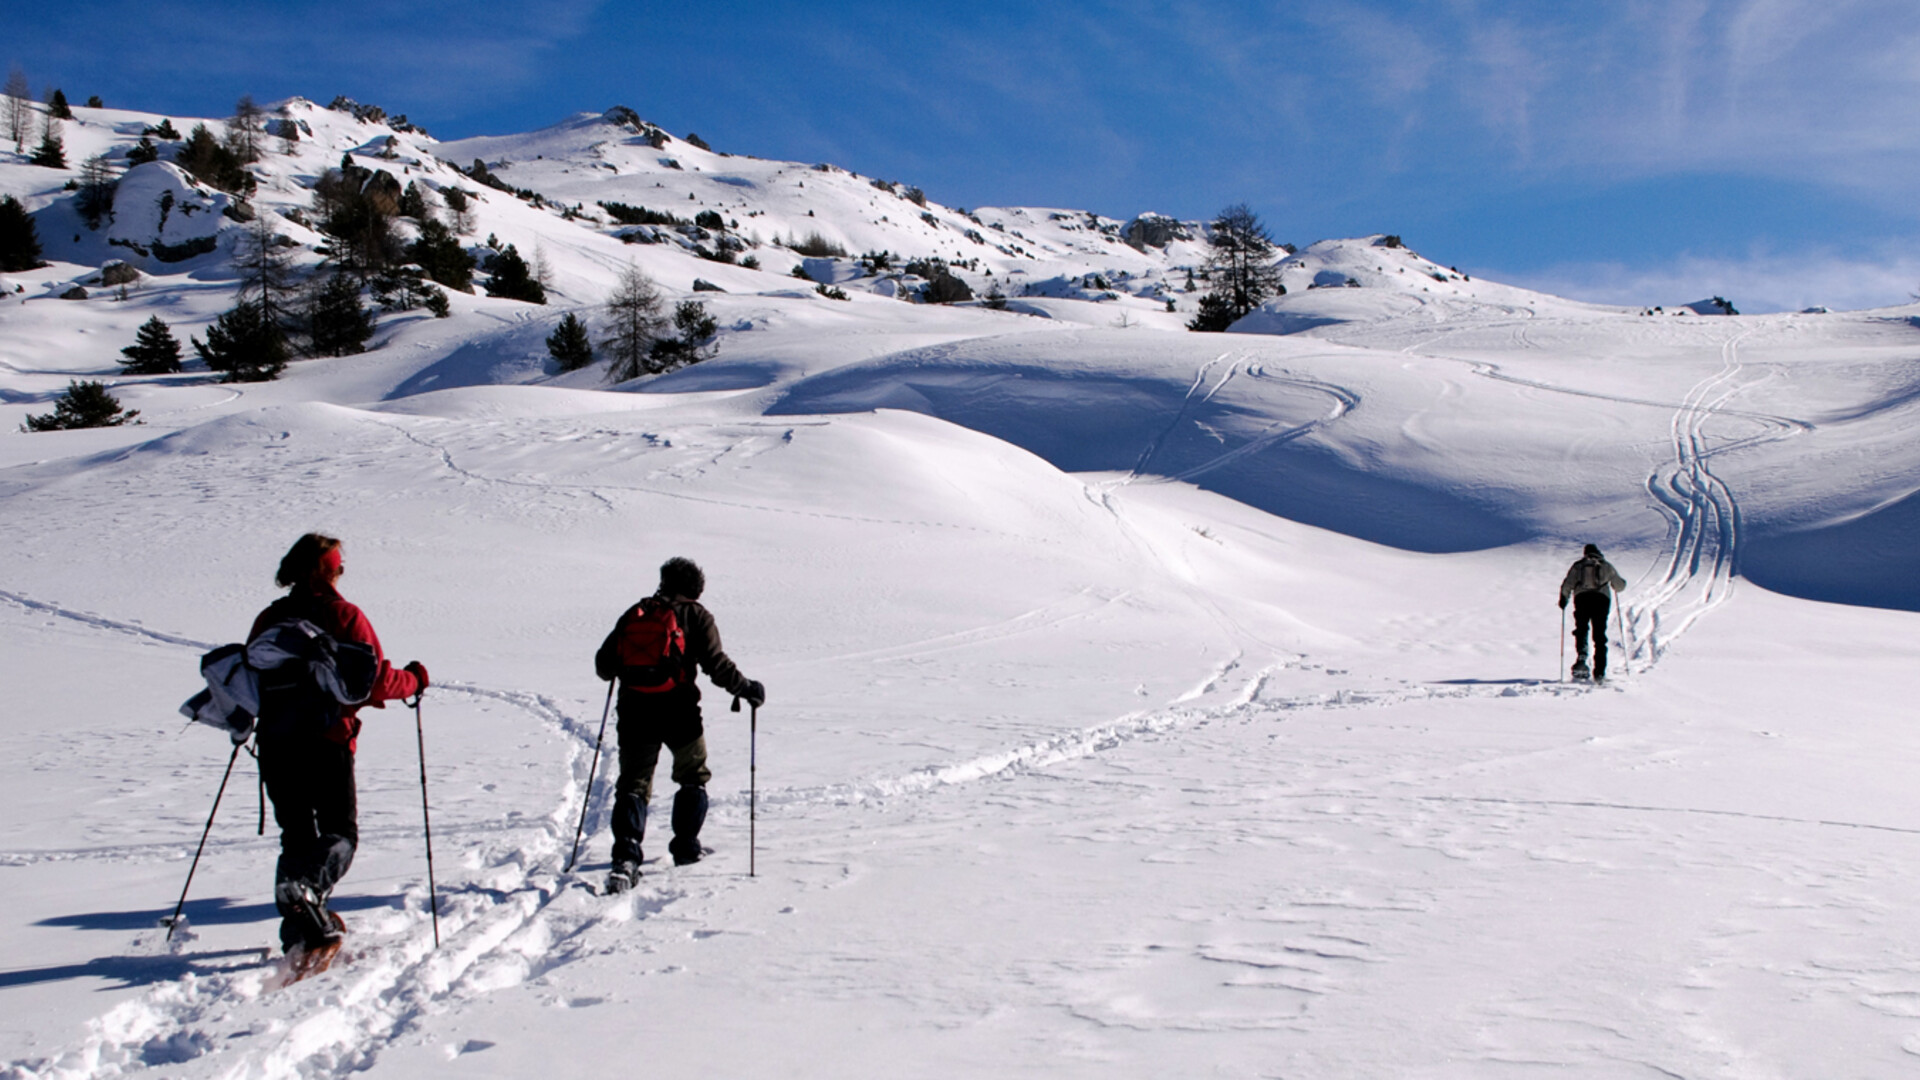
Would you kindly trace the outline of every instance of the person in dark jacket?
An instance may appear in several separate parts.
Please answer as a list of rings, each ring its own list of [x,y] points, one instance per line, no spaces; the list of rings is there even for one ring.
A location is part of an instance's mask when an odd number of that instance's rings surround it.
[[[671,777],[678,786],[672,809],[673,838],[668,846],[676,866],[697,862],[703,854],[698,838],[707,810],[706,782],[710,779],[695,670],[704,671],[717,687],[756,706],[765,702],[763,684],[745,677],[725,653],[714,618],[698,600],[704,590],[704,573],[691,560],[674,557],[661,566],[658,592],[624,612],[596,654],[595,667],[600,679],[621,681],[618,708],[619,769],[612,822],[614,835],[613,864],[606,888],[610,892],[625,892],[638,880],[653,777],[663,745],[672,755]],[[636,636],[656,635],[668,612],[684,641],[674,642],[681,655],[667,662],[638,669],[632,653]]]
[[[339,939],[345,924],[325,906],[332,890],[351,865],[358,840],[354,752],[362,724],[356,709],[343,709],[306,674],[279,676],[263,673],[257,742],[261,774],[281,832],[281,851],[276,870],[275,903],[282,917],[280,935],[284,949],[311,948]],[[417,660],[397,670],[386,661],[377,636],[363,612],[340,595],[336,585],[345,568],[340,540],[312,532],[298,539],[279,564],[275,582],[290,591],[263,610],[252,625],[249,642],[273,626],[294,620],[307,620],[339,641],[361,643],[372,649],[378,666],[368,704],[381,709],[384,701],[417,695],[428,686],[428,672]]]
[[[1577,652],[1573,673],[1577,679],[1588,676],[1588,640],[1590,633],[1594,646],[1591,677],[1597,681],[1605,681],[1608,652],[1607,624],[1610,615],[1612,594],[1625,588],[1626,582],[1612,565],[1606,561],[1596,544],[1587,543],[1581,559],[1572,564],[1560,587],[1559,606],[1564,610],[1572,597],[1575,620],[1574,638]]]

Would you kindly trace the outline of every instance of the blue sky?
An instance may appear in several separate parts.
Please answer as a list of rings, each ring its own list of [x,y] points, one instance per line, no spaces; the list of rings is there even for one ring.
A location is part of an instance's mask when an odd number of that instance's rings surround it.
[[[679,135],[696,131],[719,149],[842,166],[915,184],[949,205],[1019,204],[1085,208],[1122,218],[1149,209],[1193,219],[1246,200],[1284,241],[1395,231],[1424,254],[1473,273],[1596,300],[1669,304],[1721,293],[1748,310],[1903,303],[1920,285],[1920,7],[1909,0],[1620,0],[1596,4],[1439,0],[1205,3],[620,3],[404,3],[73,0],[63,5],[13,3],[0,12],[0,62],[23,68],[36,90],[58,84],[70,97],[184,115],[223,116],[237,97],[349,96],[404,113],[442,138],[523,130],[623,103]]]

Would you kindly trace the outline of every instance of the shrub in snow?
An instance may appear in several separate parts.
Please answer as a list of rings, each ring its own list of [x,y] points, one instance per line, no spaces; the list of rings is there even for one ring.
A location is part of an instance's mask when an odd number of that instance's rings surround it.
[[[625,225],[642,225],[675,226],[687,224],[685,220],[665,212],[654,211],[644,207],[638,207],[616,202],[601,201],[597,204],[610,215],[615,221]]]
[[[684,141],[690,145],[694,146],[704,151],[711,151],[710,145],[695,133],[689,132]]]
[[[925,207],[927,201],[923,191],[917,187],[908,187],[902,197],[918,206]]]
[[[843,247],[824,238],[816,231],[812,231],[805,238],[792,241],[787,246],[796,253],[815,258],[844,258],[848,254]]]
[[[424,305],[436,318],[448,318],[451,314],[451,303],[446,293],[438,288],[428,286],[423,290],[425,294]]]
[[[56,402],[54,412],[37,416],[29,415],[21,430],[31,432],[99,427],[118,426],[133,420],[139,410],[126,411],[102,383],[91,381],[70,381],[68,388]]]
[[[122,362],[123,370],[129,374],[169,374],[181,371],[181,346],[167,325],[154,315],[137,330],[135,344],[120,350],[125,358]]]
[[[127,152],[126,159],[131,167],[158,160],[159,154],[158,149],[149,137],[143,135],[139,142]]]
[[[1231,302],[1222,295],[1210,292],[1201,298],[1196,316],[1186,324],[1189,330],[1200,332],[1223,332],[1239,317],[1234,311]]]
[[[697,214],[692,223],[699,227],[722,232],[726,227],[724,220],[718,212],[713,210],[706,210]]]
[[[546,338],[546,347],[562,372],[574,371],[589,365],[594,360],[593,349],[586,326],[573,312],[568,312],[562,318],[553,333]]]
[[[757,270],[760,268],[760,262],[756,255],[748,254],[740,259],[738,265],[746,269]]]
[[[850,300],[848,294],[836,286],[822,283],[816,286],[816,292],[826,298],[834,300]]]
[[[46,265],[41,259],[42,251],[33,219],[19,200],[11,194],[0,195],[0,272],[18,272],[37,268]]]
[[[703,291],[714,292],[726,292],[725,289],[712,282],[703,279],[695,278],[692,284],[692,291],[699,292]]]

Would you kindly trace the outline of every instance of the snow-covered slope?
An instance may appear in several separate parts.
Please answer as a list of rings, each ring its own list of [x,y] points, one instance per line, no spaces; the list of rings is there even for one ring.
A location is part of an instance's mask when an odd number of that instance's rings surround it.
[[[32,207],[52,266],[0,278],[0,648],[11,694],[2,750],[0,1077],[421,1076],[647,1069],[733,1076],[1493,1075],[1906,1076],[1920,1050],[1920,921],[1913,918],[1920,748],[1906,705],[1920,598],[1913,550],[1920,309],[1732,318],[1593,307],[1463,276],[1379,237],[1319,242],[1285,261],[1287,293],[1222,336],[1186,333],[1198,225],[1027,208],[957,210],[845,170],[709,152],[624,113],[582,114],[539,133],[452,143],[296,100],[292,153],[274,143],[248,204],[316,268],[310,185],[343,156],[432,190],[476,193],[468,243],[510,242],[551,269],[549,305],[454,293],[450,317],[385,312],[368,353],[296,362],[269,384],[118,374],[118,350],[156,313],[185,341],[233,302],[231,201],[158,162],[127,174],[112,222],[87,229],[61,174],[0,154],[0,187]],[[355,930],[347,963],[310,983],[275,989],[272,859],[245,758],[227,788],[175,942],[161,936],[227,760],[224,740],[179,722],[201,651],[244,632],[288,543],[312,528],[346,539],[346,594],[367,609],[391,655],[434,672],[422,709],[443,945],[432,947],[413,716],[371,711],[358,762],[363,847],[334,902]],[[700,560],[729,653],[770,691],[754,725],[709,694],[713,855],[690,868],[662,862],[658,819],[640,889],[605,898],[609,754],[587,788],[605,694],[589,663],[602,634],[670,554]],[[612,388],[603,365],[559,375],[543,343],[563,312],[590,318],[629,262],[720,319],[718,359]],[[1627,577],[1609,687],[1566,684],[1555,585],[1585,540],[1600,542]],[[32,434],[16,430],[75,377],[105,379],[142,425]],[[65,131],[70,159],[122,154],[159,115],[83,109]],[[904,261],[939,256],[1010,307],[911,303]],[[689,227],[620,224],[601,203],[673,213]],[[60,300],[118,258],[142,279]],[[583,797],[590,811],[584,869],[563,871]],[[152,250],[215,234],[219,249],[169,264]],[[761,269],[710,260],[727,236]],[[814,232],[847,258],[793,252]],[[524,198],[474,179],[472,160]]]

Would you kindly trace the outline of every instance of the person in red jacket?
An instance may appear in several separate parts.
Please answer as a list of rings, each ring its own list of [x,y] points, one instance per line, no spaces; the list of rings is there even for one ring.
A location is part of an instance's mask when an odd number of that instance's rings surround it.
[[[361,722],[356,709],[343,709],[305,673],[275,677],[276,673],[263,673],[257,741],[260,771],[281,832],[281,851],[276,870],[275,903],[282,917],[280,935],[284,949],[313,948],[341,937],[345,924],[325,906],[332,890],[351,865],[358,842],[354,755]],[[297,539],[280,563],[275,581],[290,591],[259,614],[249,635],[249,642],[274,625],[294,620],[307,620],[339,641],[360,643],[372,649],[378,666],[369,705],[382,709],[384,701],[417,695],[428,686],[428,672],[417,660],[397,670],[386,661],[377,636],[362,610],[339,595],[336,584],[345,570],[340,540],[314,532]]]

